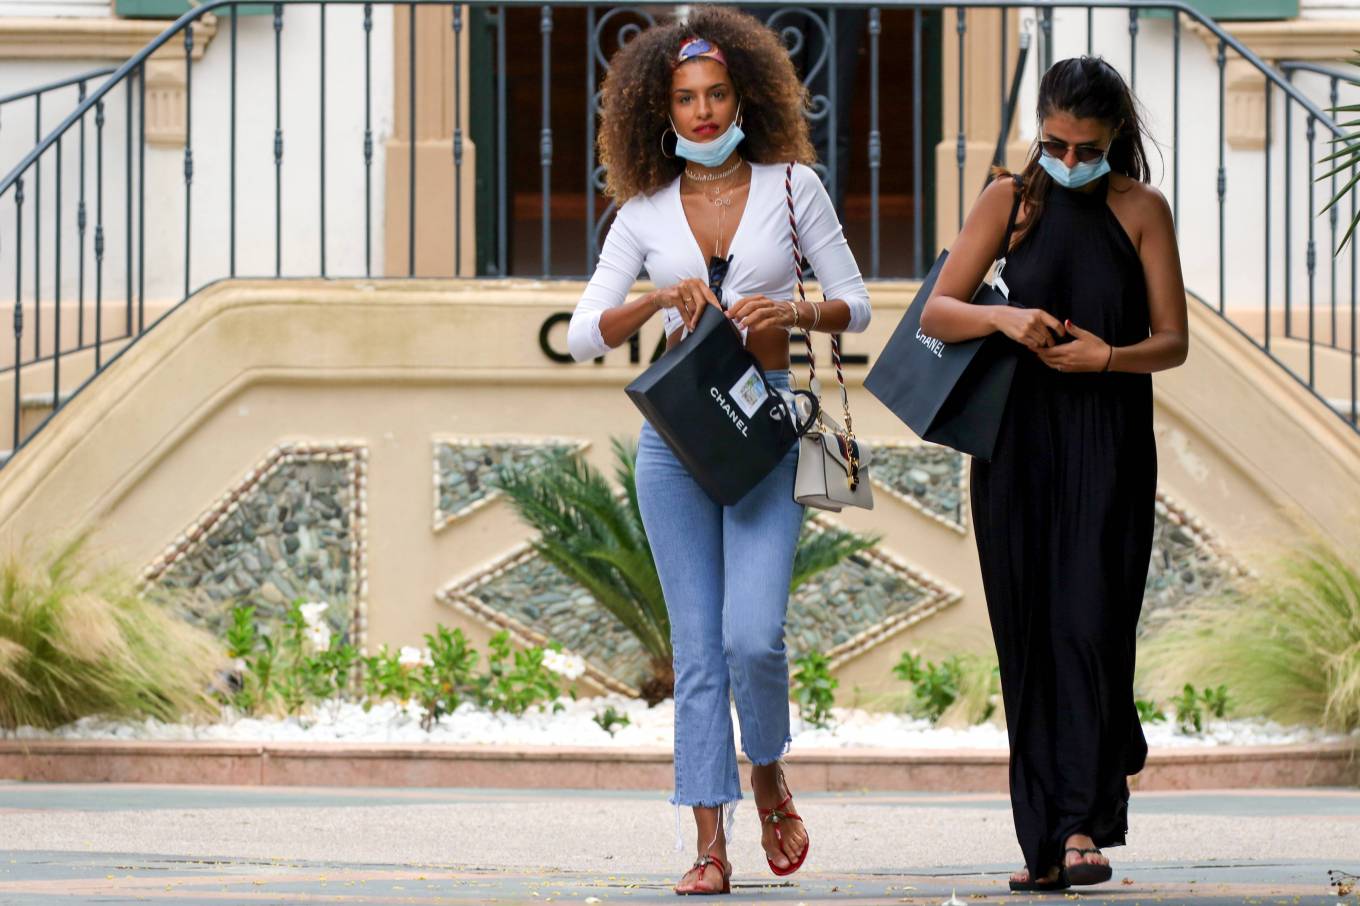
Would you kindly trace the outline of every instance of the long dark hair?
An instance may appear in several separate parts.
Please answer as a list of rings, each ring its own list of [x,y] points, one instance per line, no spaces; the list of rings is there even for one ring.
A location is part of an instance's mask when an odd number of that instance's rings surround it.
[[[1139,104],[1124,79],[1115,68],[1100,57],[1081,56],[1058,61],[1045,74],[1040,82],[1037,113],[1039,123],[1055,113],[1064,112],[1078,119],[1096,119],[1118,129],[1108,154],[1111,171],[1147,184],[1150,180],[1150,171],[1143,143],[1145,132]],[[1025,218],[1018,227],[1012,245],[1018,244],[1039,221],[1053,180],[1039,164],[1040,147],[1036,138],[1023,171]]]

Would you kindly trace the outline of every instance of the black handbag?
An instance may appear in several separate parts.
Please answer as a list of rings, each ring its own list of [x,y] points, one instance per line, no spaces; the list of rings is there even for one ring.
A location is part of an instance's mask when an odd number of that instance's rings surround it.
[[[916,296],[866,378],[864,386],[923,440],[947,446],[985,460],[991,460],[1013,380],[1020,347],[1000,333],[959,343],[945,343],[920,331],[921,315],[949,252],[943,251],[934,264]],[[997,259],[1004,262],[1016,221],[1021,198],[1022,181],[1017,175],[1015,198]],[[973,304],[1006,305],[1010,302],[995,285],[984,282],[972,297]]]
[[[625,392],[712,501],[725,506],[734,505],[773,470],[794,443],[816,421],[816,397],[806,391],[793,391],[810,399],[811,415],[800,425],[778,389],[771,385],[756,358],[743,346],[739,331],[723,313],[706,304],[696,328],[683,342],[668,351],[627,387]],[[711,279],[716,270],[726,271],[722,258],[710,262],[711,286],[718,296],[722,277]]]

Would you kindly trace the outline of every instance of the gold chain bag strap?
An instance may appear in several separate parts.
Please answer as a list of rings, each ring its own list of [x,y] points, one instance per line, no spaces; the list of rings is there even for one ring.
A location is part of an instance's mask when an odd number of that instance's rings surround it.
[[[840,391],[844,415],[844,427],[837,424],[821,406],[815,426],[800,438],[797,473],[794,491],[796,503],[837,513],[846,506],[873,509],[873,497],[868,473],[869,449],[855,438],[843,373],[838,336],[833,332],[830,336],[832,359]],[[793,162],[786,167],[785,186],[793,250],[795,278],[800,302],[807,302],[804,286],[801,248],[796,221],[792,187]],[[809,390],[820,399],[820,384],[817,379],[812,336],[804,329],[809,368]]]

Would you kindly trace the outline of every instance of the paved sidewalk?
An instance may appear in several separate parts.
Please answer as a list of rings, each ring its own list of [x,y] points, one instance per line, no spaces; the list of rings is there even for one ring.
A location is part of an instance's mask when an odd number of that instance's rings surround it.
[[[674,852],[674,814],[661,793],[273,788],[0,784],[0,904],[151,902],[186,904],[259,903],[486,903],[675,902],[669,889],[692,856]],[[1360,895],[1339,896],[1328,884],[1329,868],[1360,874],[1360,790],[1266,791],[1134,794],[1129,846],[1109,852],[1116,866],[1115,882],[1079,894],[1084,903],[1297,903],[1360,906]],[[733,902],[939,904],[955,889],[961,902],[1067,902],[1072,896],[1016,896],[1004,884],[1018,857],[1006,799],[995,795],[879,794],[808,794],[797,799],[812,834],[813,850],[805,869],[786,882],[771,876],[760,854],[753,808],[743,803],[731,849],[736,871]]]

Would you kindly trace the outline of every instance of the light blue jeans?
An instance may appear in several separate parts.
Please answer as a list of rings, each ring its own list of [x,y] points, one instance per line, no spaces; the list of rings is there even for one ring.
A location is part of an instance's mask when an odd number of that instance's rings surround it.
[[[718,807],[741,799],[729,697],[735,702],[744,753],[757,766],[777,761],[789,745],[789,676],[784,634],[790,580],[804,509],[793,500],[797,445],[769,475],[734,506],[722,507],[708,497],[649,424],[643,424],[635,471],[641,512],[670,617],[675,676],[674,805]],[[772,386],[788,389],[788,371],[767,372]]]

